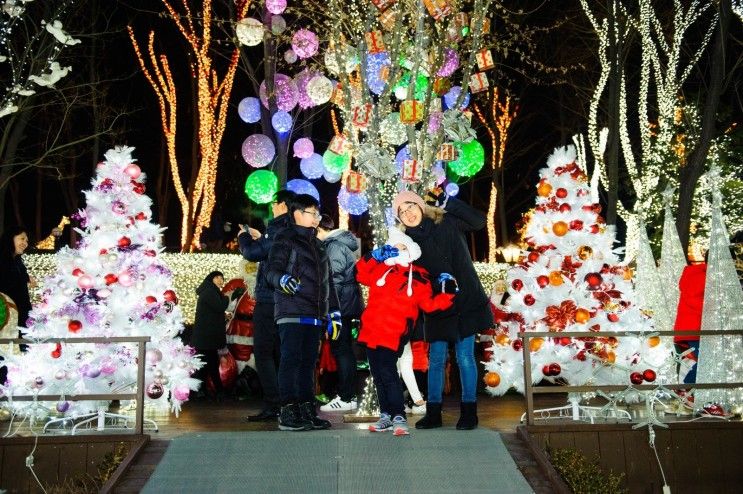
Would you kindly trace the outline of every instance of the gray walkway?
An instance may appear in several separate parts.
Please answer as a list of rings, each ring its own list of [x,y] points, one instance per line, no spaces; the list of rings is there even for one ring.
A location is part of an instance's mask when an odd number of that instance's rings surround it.
[[[191,434],[173,439],[165,455],[144,489],[145,493],[180,492],[219,493],[233,492],[252,493],[365,493],[378,492],[433,493],[437,492],[458,493],[527,493],[532,492],[507,451],[498,433],[489,430],[459,431],[445,428],[428,431],[413,431],[409,437],[394,437],[389,433],[372,434],[363,430],[337,430],[302,432],[229,432]]]

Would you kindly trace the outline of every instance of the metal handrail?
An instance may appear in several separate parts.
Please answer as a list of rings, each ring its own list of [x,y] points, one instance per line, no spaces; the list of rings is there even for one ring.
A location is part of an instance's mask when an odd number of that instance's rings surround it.
[[[35,344],[58,343],[76,344],[81,343],[138,343],[137,389],[135,393],[88,394],[68,395],[53,394],[49,395],[13,395],[12,400],[17,401],[52,401],[64,398],[73,401],[92,400],[122,400],[136,399],[135,422],[135,432],[143,435],[144,427],[144,389],[146,344],[151,341],[151,336],[123,336],[121,337],[93,337],[71,338],[47,338],[42,341],[30,340],[23,338],[0,338],[0,345],[8,343],[13,344]],[[0,401],[9,400],[8,396],[2,396]]]
[[[602,385],[562,386],[545,388],[532,385],[531,358],[529,346],[529,339],[538,337],[549,338],[560,337],[587,338],[626,336],[649,336],[743,336],[743,330],[729,330],[725,331],[705,330],[696,330],[694,331],[654,331],[648,332],[626,331],[615,331],[585,332],[574,331],[558,332],[519,332],[518,336],[522,339],[526,408],[526,421],[529,426],[534,425],[534,401],[533,394],[587,392],[600,390],[605,391],[621,391],[630,387],[639,391],[658,389],[658,385],[654,384],[632,385]],[[696,383],[692,385],[687,383],[669,384],[662,384],[666,389],[687,389],[691,387],[698,389],[714,389],[743,388],[743,381],[734,383]]]

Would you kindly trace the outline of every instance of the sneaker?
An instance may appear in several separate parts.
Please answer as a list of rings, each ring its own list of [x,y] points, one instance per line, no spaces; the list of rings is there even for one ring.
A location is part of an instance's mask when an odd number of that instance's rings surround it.
[[[379,420],[375,423],[370,425],[368,430],[371,432],[381,432],[385,431],[392,430],[393,424],[389,414],[382,413]]]
[[[357,401],[353,398],[347,402],[341,399],[340,396],[336,396],[335,398],[326,404],[321,406],[320,410],[324,412],[330,412],[351,411],[355,410],[359,407]]]
[[[286,431],[302,431],[311,430],[313,426],[312,422],[303,418],[298,404],[289,404],[291,405],[282,406],[279,415],[278,422],[279,430]]]
[[[405,417],[398,415],[392,420],[393,428],[393,434],[396,436],[400,436],[409,435],[409,429],[407,421]]]
[[[410,413],[416,415],[425,415],[426,413],[426,404],[425,402],[420,405],[417,405],[413,404],[410,412],[405,411],[407,412],[405,413]]]

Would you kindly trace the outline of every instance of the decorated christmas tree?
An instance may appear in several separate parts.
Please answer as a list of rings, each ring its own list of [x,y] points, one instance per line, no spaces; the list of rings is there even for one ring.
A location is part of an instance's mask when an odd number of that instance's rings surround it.
[[[533,383],[543,379],[576,385],[589,384],[637,384],[666,381],[671,375],[669,344],[654,336],[643,336],[653,330],[653,321],[636,303],[632,269],[618,264],[619,249],[614,249],[615,235],[613,227],[606,225],[600,215],[600,205],[592,203],[585,173],[575,163],[575,150],[571,147],[557,149],[549,158],[545,169],[541,169],[537,192],[536,207],[526,215],[523,235],[529,249],[519,263],[508,271],[509,311],[497,318],[491,361],[486,362],[486,388],[492,395],[502,395],[512,387],[523,393],[524,388],[522,342],[517,333],[521,331],[553,332],[555,337],[530,339]],[[637,336],[601,336],[604,331],[633,331]],[[586,337],[560,337],[563,331],[586,332]]]
[[[150,336],[145,363],[145,376],[147,404],[165,408],[169,405],[176,414],[191,390],[198,388],[198,381],[189,376],[202,365],[191,349],[177,338],[183,327],[178,298],[172,287],[172,274],[160,259],[162,228],[150,221],[151,199],[145,195],[145,177],[130,155],[134,148],[118,147],[105,153],[106,160],[98,165],[91,190],[85,192],[87,207],[76,214],[82,239],[76,248],[64,248],[56,254],[57,272],[43,281],[40,301],[33,308],[25,337],[34,342],[23,355],[3,354],[8,364],[8,380],[3,390],[6,395],[58,394],[69,395],[121,392],[131,392],[136,383],[137,365],[137,349],[135,344],[73,344],[72,340],[83,337]],[[98,403],[87,401],[67,401],[63,399],[56,404],[57,412],[75,417],[99,409]],[[41,417],[44,408],[26,406],[27,402],[10,402],[15,411]],[[65,343],[45,343],[46,338],[68,338]]]

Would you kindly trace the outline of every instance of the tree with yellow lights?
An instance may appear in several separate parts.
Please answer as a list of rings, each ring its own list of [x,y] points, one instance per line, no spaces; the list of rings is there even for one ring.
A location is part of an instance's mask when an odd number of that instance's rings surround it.
[[[182,210],[181,235],[180,241],[182,250],[191,251],[199,247],[199,242],[202,230],[210,225],[212,212],[215,205],[215,188],[220,147],[224,133],[229,99],[239,59],[239,50],[235,46],[228,59],[227,67],[221,77],[215,63],[211,45],[216,42],[212,35],[213,9],[211,0],[203,0],[200,16],[192,13],[188,0],[181,0],[182,12],[178,12],[168,0],[161,0],[169,16],[190,47],[191,73],[195,81],[197,107],[194,111],[198,116],[198,157],[193,158],[189,177],[182,177],[176,146],[177,116],[177,100],[176,85],[166,53],[158,54],[155,48],[155,32],[150,30],[145,58],[132,28],[127,29],[140,66],[147,80],[155,92],[159,104],[162,130],[165,138],[171,175]],[[237,14],[242,19],[250,4],[249,0],[239,0],[237,4]]]

